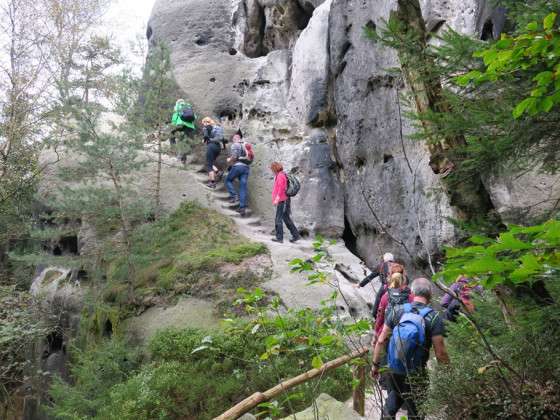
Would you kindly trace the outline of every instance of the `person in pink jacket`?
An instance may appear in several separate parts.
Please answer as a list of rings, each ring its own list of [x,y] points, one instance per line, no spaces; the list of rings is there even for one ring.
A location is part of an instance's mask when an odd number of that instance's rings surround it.
[[[282,243],[283,241],[283,224],[285,223],[292,236],[290,242],[295,242],[299,240],[300,236],[299,232],[291,218],[290,198],[286,195],[286,190],[288,186],[288,181],[286,173],[283,170],[282,164],[278,162],[273,162],[271,165],[271,171],[275,174],[275,178],[272,196],[272,202],[276,207],[275,229],[276,237],[271,241]]]

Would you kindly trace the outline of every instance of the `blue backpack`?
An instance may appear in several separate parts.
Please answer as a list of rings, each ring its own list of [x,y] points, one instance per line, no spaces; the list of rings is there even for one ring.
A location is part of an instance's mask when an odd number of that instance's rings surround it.
[[[425,317],[434,310],[428,306],[419,311],[415,311],[410,303],[403,304],[404,312],[400,319],[398,324],[394,329],[389,343],[388,354],[388,364],[393,373],[403,375],[413,372],[422,366],[426,353],[425,345],[426,339]]]

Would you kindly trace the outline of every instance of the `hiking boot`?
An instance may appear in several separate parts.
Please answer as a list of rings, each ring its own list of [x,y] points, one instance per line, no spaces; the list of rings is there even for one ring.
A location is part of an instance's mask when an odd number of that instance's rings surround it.
[[[235,210],[236,212],[241,213],[243,212],[244,214],[246,211],[246,209],[244,208],[239,208]]]
[[[242,208],[244,209],[240,209],[236,210],[240,215],[241,217],[245,217],[246,215],[246,209]]]
[[[212,181],[210,181],[207,183],[207,187],[213,189],[217,188],[216,187],[216,183]]]
[[[283,243],[283,240],[281,239],[276,238],[272,238],[272,241],[275,242],[279,243]]]
[[[228,200],[229,203],[234,204],[238,203],[239,201],[240,200],[236,197],[230,197]]]
[[[301,239],[301,238],[299,235],[298,237],[292,238],[288,241],[291,243],[295,243]]]

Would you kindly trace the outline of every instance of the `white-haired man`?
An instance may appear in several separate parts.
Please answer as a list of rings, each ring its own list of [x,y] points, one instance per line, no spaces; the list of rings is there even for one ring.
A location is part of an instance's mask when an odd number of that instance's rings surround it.
[[[449,360],[444,341],[444,324],[441,316],[429,306],[432,297],[431,282],[423,277],[413,280],[411,288],[414,298],[413,303],[402,305],[387,311],[385,315],[385,323],[382,331],[375,345],[373,359],[373,376],[378,377],[381,363],[382,354],[389,343],[388,364],[391,370],[388,383],[388,395],[383,408],[383,419],[394,419],[397,412],[404,404],[408,412],[408,419],[419,419],[423,417],[418,414],[417,403],[426,389],[413,393],[411,378],[415,378],[415,383],[426,384],[425,370],[429,357],[430,348],[433,347],[438,362],[448,364]],[[421,338],[406,342],[410,338],[404,333],[412,328],[423,328],[416,337]]]

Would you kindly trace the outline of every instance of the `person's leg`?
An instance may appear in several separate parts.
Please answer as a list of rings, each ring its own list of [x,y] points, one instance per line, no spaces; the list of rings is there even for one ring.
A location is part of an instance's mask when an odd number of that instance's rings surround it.
[[[239,180],[240,184],[239,191],[240,205],[240,209],[245,209],[247,206],[247,186],[250,169],[248,166],[244,166],[238,165],[240,173]]]
[[[404,400],[401,393],[401,390],[403,386],[404,380],[400,375],[396,375],[390,374],[388,377],[388,395],[384,405],[383,410],[382,418],[394,420],[395,416],[404,403]]]
[[[285,202],[282,202],[277,205],[276,210],[275,226],[276,234],[276,239],[279,241],[283,241],[283,217],[285,205]]]
[[[209,185],[215,184],[215,178],[214,163],[219,153],[220,152],[216,150],[216,145],[212,143],[209,143],[207,147],[207,168],[209,180]]]
[[[227,176],[225,181],[226,187],[230,196],[232,200],[237,198],[237,193],[234,187],[233,183],[235,179],[239,176],[236,166],[232,166]]]
[[[283,217],[283,220],[290,232],[292,236],[292,239],[297,240],[301,237],[298,230],[291,218],[291,206],[290,199],[289,197],[286,201]]]

